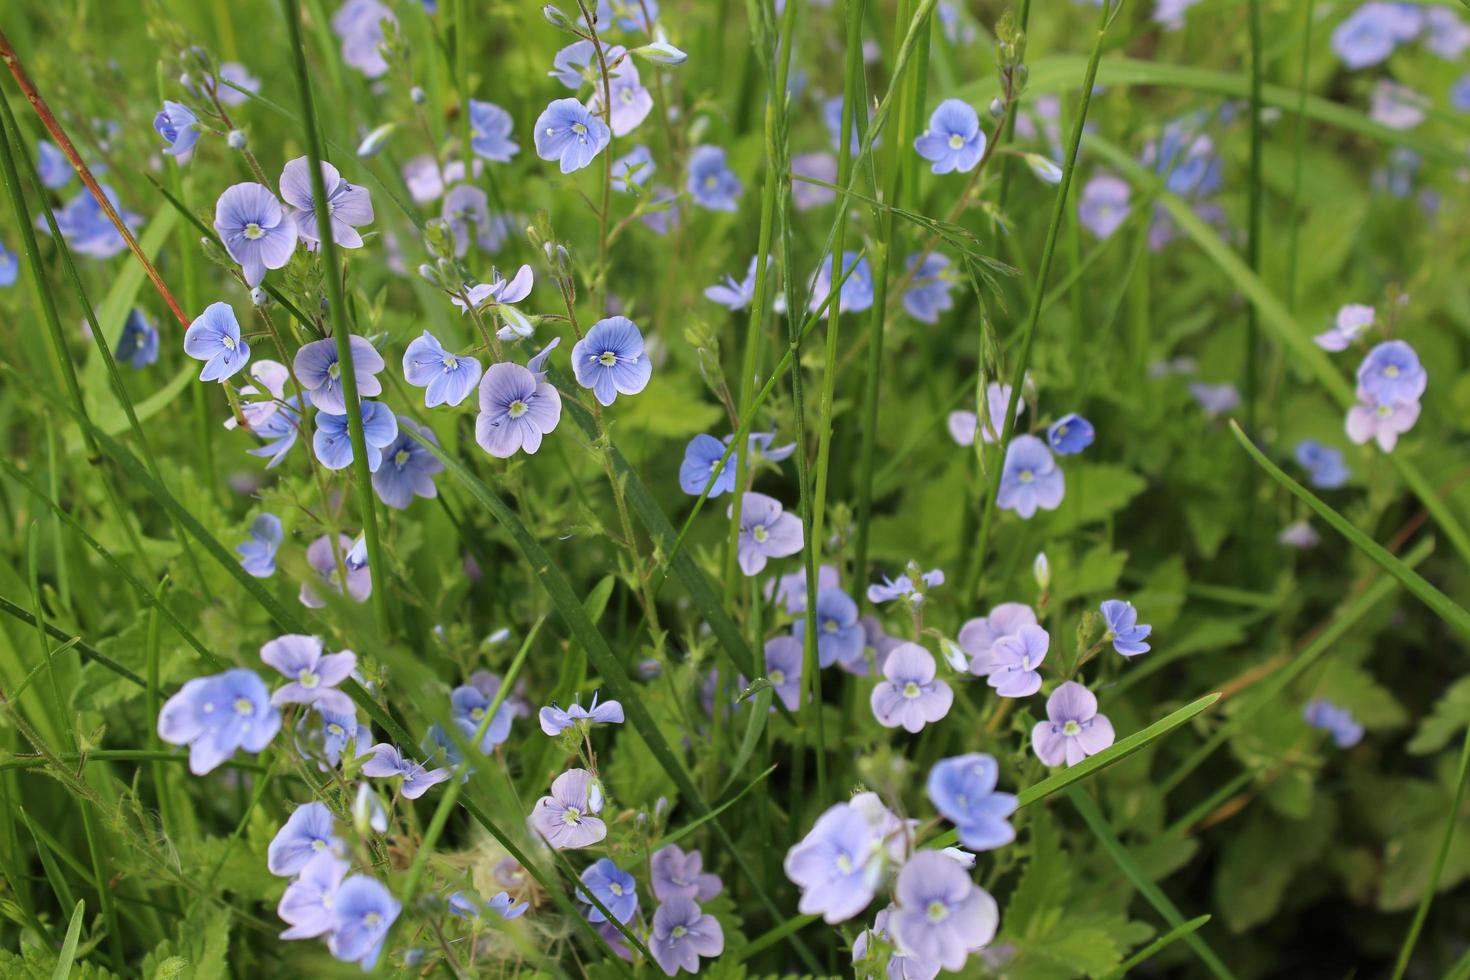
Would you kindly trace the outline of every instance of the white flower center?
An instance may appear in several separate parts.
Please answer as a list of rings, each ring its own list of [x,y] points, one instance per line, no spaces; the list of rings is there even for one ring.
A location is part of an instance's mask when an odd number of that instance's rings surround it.
[[[515,399],[509,406],[507,412],[510,418],[517,419],[523,416],[528,411],[529,407],[525,401],[521,399]]]
[[[314,689],[320,684],[320,677],[309,668],[303,668],[298,674],[298,682],[304,687],[308,689]]]
[[[401,468],[406,465],[410,457],[410,452],[406,449],[401,449],[394,455],[394,463],[397,467]]]
[[[605,351],[598,357],[598,361],[604,366],[610,367],[615,365],[617,361],[617,354],[612,351]]]
[[[363,917],[363,924],[370,926],[376,926],[382,919],[381,915],[375,911],[369,911]]]
[[[770,537],[768,529],[763,525],[757,524],[752,528],[751,535],[755,542],[760,543],[765,543]]]
[[[823,625],[824,630],[829,633],[835,633],[838,629],[838,624],[833,620],[826,620]]]
[[[1376,409],[1376,414],[1382,418],[1388,418],[1392,413],[1392,407],[1386,404],[1379,404]]]
[[[949,139],[949,144],[951,148],[957,150],[963,147],[965,140],[960,134],[953,134]]]
[[[254,707],[252,702],[249,699],[242,696],[235,699],[234,706],[236,713],[242,716],[248,716],[253,714]]]
[[[768,670],[768,678],[772,684],[779,686],[784,683],[785,677],[784,672],[778,669]]]
[[[312,850],[319,852],[325,850],[327,846],[326,841],[321,839],[314,839],[311,844]]]
[[[577,826],[580,822],[582,814],[580,809],[575,807],[568,807],[565,812],[565,823],[572,826]]]
[[[844,874],[850,874],[854,868],[853,862],[850,856],[844,853],[838,855],[836,861],[836,865],[839,871]]]
[[[457,369],[458,360],[456,355],[450,354],[446,354],[441,362],[446,371],[451,371]]]
[[[949,913],[948,907],[942,901],[934,900],[929,903],[926,909],[926,915],[930,922],[938,923],[947,917]]]
[[[585,135],[587,131],[587,127],[580,122],[572,123],[571,131],[579,136]]]
[[[1392,379],[1397,377],[1400,372],[1399,368],[1395,365],[1389,364],[1384,370],[1385,377]]]
[[[1032,470],[1028,469],[1024,469],[1019,473],[1018,478],[1019,481],[1024,484],[1028,484],[1034,481],[1034,474]]]
[[[246,224],[243,230],[243,234],[246,239],[252,241],[260,239],[265,233],[263,228],[257,222],[251,222]]]
[[[622,896],[623,892],[623,886],[615,881],[609,884],[609,891],[616,897]]]
[[[671,931],[671,937],[675,939],[683,938],[688,933],[688,929],[682,925],[677,925]]]
[[[1074,720],[1068,720],[1062,727],[1062,731],[1064,735],[1074,737],[1080,734],[1081,730],[1080,724]]]
[[[918,698],[920,691],[920,687],[915,681],[910,681],[905,684],[902,690],[903,696],[908,699]]]
[[[236,343],[234,339],[228,335],[222,335],[221,342],[225,349],[233,352],[236,348]]]

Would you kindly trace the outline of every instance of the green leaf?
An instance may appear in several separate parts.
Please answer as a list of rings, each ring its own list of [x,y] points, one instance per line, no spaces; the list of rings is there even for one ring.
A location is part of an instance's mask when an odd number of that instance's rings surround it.
[[[1436,703],[1430,715],[1421,722],[1418,730],[1407,746],[1408,752],[1418,755],[1430,754],[1441,750],[1459,730],[1470,725],[1470,674],[1450,686]]]
[[[65,939],[59,955],[57,965],[52,975],[52,980],[68,980],[71,976],[84,917],[85,900],[78,900],[73,911]]]
[[[1129,971],[1145,962],[1175,942],[1195,932],[1211,920],[1211,915],[1202,915],[1172,929],[1126,960],[1107,976],[1104,980],[1115,980],[1126,975]]]
[[[143,958],[141,972],[144,977],[177,980],[211,980],[231,974],[227,961],[230,925],[230,916],[227,910],[211,903],[199,903],[190,907],[187,915],[179,923],[174,936],[162,942]]]

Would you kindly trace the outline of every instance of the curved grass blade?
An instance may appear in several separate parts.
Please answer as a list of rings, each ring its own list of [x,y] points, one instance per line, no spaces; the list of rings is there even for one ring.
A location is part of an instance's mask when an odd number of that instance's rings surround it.
[[[1143,949],[1120,964],[1118,968],[1106,975],[1102,980],[1116,980],[1126,975],[1129,971],[1145,962],[1175,942],[1190,935],[1210,921],[1212,917],[1206,914],[1179,925],[1155,940]]]
[[[70,977],[76,954],[84,918],[85,900],[78,900],[75,905],[65,939],[59,954],[57,964],[52,976],[52,980],[66,980]]]
[[[651,851],[684,838],[705,823],[714,818],[737,802],[772,774],[779,767],[773,764],[753,780],[743,789],[733,797],[713,810],[678,829],[671,832],[649,847]]]
[[[48,635],[56,639],[73,644],[83,660],[96,663],[141,688],[146,688],[146,681],[131,670],[72,635],[46,622],[45,628]],[[36,620],[30,611],[0,595],[0,612],[3,612],[28,625],[35,626]]]
[[[753,710],[735,757],[730,766],[730,775],[720,789],[721,794],[727,791],[734,783],[753,753],[765,728],[770,715],[770,708],[775,690],[768,683],[749,697]]]
[[[1115,835],[1107,820],[1094,801],[1076,786],[1068,790],[1068,797],[1102,846],[1133,884],[1170,926],[1179,929],[1186,925],[1184,917],[1164,892],[1145,874]],[[1183,938],[1208,969],[1220,980],[1233,980],[1233,975],[1203,939],[1192,931],[1183,933]]]

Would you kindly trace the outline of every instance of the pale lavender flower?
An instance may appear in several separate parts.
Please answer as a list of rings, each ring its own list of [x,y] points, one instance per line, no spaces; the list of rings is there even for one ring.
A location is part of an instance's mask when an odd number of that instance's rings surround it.
[[[308,546],[306,555],[308,564],[317,572],[322,582],[335,592],[341,594],[342,584],[329,536],[324,534],[316,539]],[[347,593],[355,602],[363,603],[371,596],[372,584],[370,569],[365,565],[354,568],[351,563],[346,562],[345,557],[353,546],[353,540],[344,534],[338,534],[338,549],[344,557],[344,564],[347,570]],[[323,608],[325,604],[315,593],[316,583],[302,582],[298,599],[309,608]]]
[[[982,948],[994,938],[999,924],[998,906],[989,894],[975,885],[966,871],[938,851],[920,851],[912,856],[900,871],[894,886],[896,909],[889,919],[889,928],[897,944],[911,955],[937,962],[947,970],[960,971],[971,952]]]
[[[825,668],[839,661],[848,662],[862,658],[864,646],[864,632],[858,621],[859,610],[855,601],[840,588],[829,588],[819,591],[815,607],[817,627],[817,645],[820,667]],[[807,620],[802,618],[793,622],[793,637],[803,639]]]
[[[323,711],[345,713],[352,710],[352,701],[346,693],[337,689],[348,678],[356,667],[356,656],[350,649],[332,654],[323,654],[323,644],[319,637],[296,634],[287,634],[269,641],[260,648],[261,660],[288,679],[289,683],[273,692],[271,703],[277,706],[289,704],[319,705]]]
[[[541,728],[546,735],[555,737],[572,726],[599,724],[620,724],[624,722],[624,712],[620,702],[613,700],[599,702],[599,694],[595,691],[590,706],[586,708],[577,703],[566,709],[562,709],[554,703],[541,708],[538,715]]]
[[[836,924],[858,915],[872,900],[890,857],[888,835],[894,831],[897,821],[872,794],[862,794],[874,799],[859,804],[858,799],[833,805],[821,815],[803,840],[789,849],[783,863],[786,875],[802,892],[797,910],[805,915],[821,914],[827,923]]]
[[[280,938],[287,940],[316,938],[328,934],[335,928],[336,920],[333,910],[333,900],[350,868],[349,864],[328,852],[317,854],[302,867],[298,876],[288,885],[279,902],[277,914],[291,927],[280,934]]]
[[[655,897],[662,902],[677,898],[686,898],[701,902],[708,902],[722,892],[723,885],[719,876],[703,871],[702,854],[696,850],[686,852],[674,844],[668,844],[653,853],[650,863],[651,888]]]
[[[781,576],[773,582],[768,582],[765,591],[766,598],[784,604],[786,611],[792,615],[805,610],[807,605],[806,572],[803,568]],[[836,588],[840,585],[840,578],[835,567],[828,565],[819,565],[817,572],[817,591],[819,595],[827,589]]]
[[[586,847],[604,840],[607,834],[606,823],[594,814],[601,812],[602,792],[592,773],[582,768],[574,768],[562,773],[552,782],[550,795],[538,799],[528,821],[531,830],[545,839],[550,846],[559,850]]]
[[[904,643],[891,652],[883,665],[882,672],[885,679],[874,688],[870,700],[875,718],[885,727],[902,727],[910,733],[918,733],[926,724],[939,721],[946,716],[953,702],[953,692],[947,683],[936,678],[936,662],[929,652],[916,643]]]
[[[642,85],[637,66],[631,58],[627,58],[609,70],[608,87],[612,110],[607,116],[612,133],[616,137],[626,136],[639,126],[653,109],[653,99],[649,90]],[[603,87],[600,80],[593,87],[592,95],[588,102],[588,109],[599,116],[603,115]]]
[[[493,912],[504,920],[511,920],[521,917],[529,908],[529,901],[524,901],[516,905],[508,892],[501,891],[487,901],[482,902],[477,894],[456,891],[448,897],[447,908],[451,915],[476,919],[487,919],[487,913]]]
[[[922,604],[926,593],[915,586],[910,575],[905,574],[893,579],[883,576],[883,584],[871,584],[866,592],[870,602],[877,604],[901,599],[915,606]],[[920,575],[921,584],[928,590],[937,587],[945,582],[945,576],[942,570],[934,569]]]
[[[973,446],[977,431],[985,445],[999,440],[998,431],[1003,425],[1012,391],[1011,385],[991,381],[986,388],[986,405],[988,416],[985,426],[981,429],[977,413],[964,410],[952,411],[947,418],[947,427],[953,440],[961,446]],[[1018,398],[1016,413],[1017,420],[1025,412],[1026,402]]]
[[[1235,386],[1229,382],[1212,383],[1200,382],[1193,382],[1188,385],[1188,390],[1209,417],[1215,417],[1233,410],[1240,405],[1240,395]]]
[[[778,636],[766,641],[764,646],[765,676],[774,689],[776,695],[788,710],[795,711],[801,702],[802,678],[804,655],[801,641],[794,636]],[[858,656],[862,654],[861,647]]]
[[[1376,345],[1365,358],[1357,372],[1358,389],[1367,392],[1376,402],[1398,404],[1418,401],[1427,386],[1427,375],[1416,352],[1409,344],[1400,340],[1389,340]]]
[[[341,385],[342,367],[335,338],[326,338],[305,344],[296,353],[293,365],[296,378],[308,390],[312,403],[323,412],[333,415],[345,416],[347,409]],[[384,369],[385,362],[372,343],[365,338],[354,334],[349,337],[349,349],[359,398],[369,398],[382,393],[382,386],[376,375]]]
[[[1335,28],[1331,36],[1332,49],[1350,70],[1365,68],[1386,60],[1400,43],[1411,38],[1418,27],[1405,38],[1396,8],[1404,5],[1395,3],[1371,2],[1361,5]]]
[[[770,558],[784,557],[798,553],[803,547],[803,527],[799,518],[785,512],[780,502],[766,495],[754,492],[745,492],[741,499],[740,528],[738,543],[738,560],[743,573],[750,577],[762,572]]]
[[[507,163],[519,152],[519,145],[512,139],[513,125],[511,115],[499,106],[492,103],[469,99],[469,106],[471,129],[471,149],[478,156],[494,162]]]
[[[361,248],[364,240],[356,228],[374,221],[373,209],[368,188],[347,182],[332,164],[322,160],[321,171],[327,203],[327,210],[334,243],[345,248]],[[308,159],[305,155],[285,163],[279,182],[281,197],[296,210],[292,214],[300,238],[309,243],[319,243],[318,225]]]
[[[1349,748],[1361,741],[1364,731],[1363,725],[1355,720],[1349,709],[1335,705],[1323,698],[1315,698],[1303,706],[1303,717],[1311,727],[1328,732],[1338,748]]]
[[[1426,119],[1426,101],[1424,97],[1406,86],[1381,78],[1375,84],[1370,94],[1369,118],[1395,130],[1408,130],[1416,127]]]
[[[213,225],[229,255],[240,264],[247,286],[258,286],[267,270],[286,266],[294,252],[298,235],[297,224],[287,216],[279,201],[265,185],[251,182],[233,184],[223,192],[217,200]]]
[[[237,668],[214,675],[190,680],[162,706],[157,722],[157,733],[164,742],[175,745],[189,745],[189,770],[196,775],[204,775],[230,759],[239,748],[252,753],[261,752],[274,737],[281,725],[281,711],[270,703],[269,693],[263,681],[253,671]]]
[[[1097,698],[1085,686],[1073,681],[1066,681],[1049,696],[1046,708],[1048,719],[1035,725],[1032,732],[1032,746],[1038,758],[1046,765],[1053,767],[1062,765],[1073,766],[1112,745],[1115,738],[1114,729],[1107,717],[1097,713]]]
[[[733,311],[742,309],[750,304],[754,296],[758,267],[758,256],[752,256],[744,280],[736,281],[733,276],[725,276],[721,282],[706,288],[703,293],[707,298]]]
[[[451,775],[450,769],[442,768],[428,770],[424,765],[406,757],[394,746],[388,743],[377,743],[367,751],[371,756],[361,767],[362,774],[371,778],[402,778],[401,794],[411,800],[419,798],[434,786],[449,779]]]
[[[1038,508],[1052,510],[1059,506],[1065,491],[1065,480],[1050,451],[1042,440],[1030,435],[1020,435],[1013,438],[1007,448],[997,499],[999,508],[1014,510],[1024,519],[1032,517]]]
[[[335,831],[335,820],[329,808],[321,802],[310,802],[295,809],[272,840],[267,850],[267,867],[272,875],[291,877],[297,874],[318,855],[324,853],[340,854],[344,844]]]
[[[677,975],[680,970],[698,973],[700,958],[716,957],[724,951],[724,936],[719,921],[713,916],[703,912],[692,899],[676,897],[662,904],[654,913],[648,944],[650,952],[661,969],[670,977]]]
[[[1292,548],[1303,549],[1314,547],[1321,542],[1320,536],[1307,520],[1297,520],[1283,527],[1277,537],[1278,543]]]
[[[1003,603],[991,609],[987,617],[972,618],[962,626],[957,638],[959,646],[971,658],[969,671],[977,676],[988,676],[993,646],[1000,638],[1017,635],[1023,627],[1038,625],[1037,617],[1030,607],[1020,603]]]
[[[1332,352],[1339,352],[1346,349],[1374,324],[1375,312],[1373,307],[1362,304],[1346,304],[1338,310],[1332,327],[1313,338],[1316,344],[1323,349]]]
[[[247,573],[257,578],[269,578],[276,570],[275,555],[283,539],[283,527],[279,518],[269,513],[260,513],[252,523],[249,531],[250,539],[236,546],[235,550],[241,557],[240,563]]]
[[[375,879],[358,873],[346,879],[333,896],[334,926],[328,942],[330,953],[340,961],[359,963],[365,971],[371,971],[376,964],[389,930],[401,911],[401,907],[384,885]]]
[[[1016,795],[996,791],[999,769],[995,759],[991,755],[972,753],[940,760],[931,770],[926,785],[927,795],[941,815],[956,825],[960,842],[970,849],[976,851],[998,848],[1015,840],[1015,831],[1008,821],[1019,805]]]
[[[977,662],[980,669],[973,672],[987,677],[987,682],[1000,696],[1016,698],[1029,697],[1040,689],[1042,681],[1037,669],[1046,657],[1049,647],[1049,634],[1038,625],[1023,625],[1013,634],[998,638],[990,645],[988,662]]]
[[[1127,182],[1113,175],[1100,174],[1091,178],[1083,188],[1078,204],[1078,218],[1081,225],[1099,239],[1107,239],[1122,225],[1129,215],[1131,190]]]
[[[1373,439],[1384,452],[1392,452],[1400,436],[1410,430],[1418,419],[1421,406],[1417,400],[1397,403],[1377,401],[1369,392],[1360,387],[1357,391],[1358,403],[1348,410],[1345,427],[1347,436],[1353,443],[1361,445]]]
[[[838,163],[836,157],[825,151],[812,152],[791,157],[790,165],[793,176],[813,178],[834,185],[838,176]],[[798,212],[803,212],[835,202],[837,192],[830,187],[797,179],[792,181],[791,189],[793,205]]]
[[[869,955],[870,937],[887,942],[892,948],[885,970],[886,980],[935,980],[941,969],[939,962],[911,955],[898,949],[889,933],[888,923],[897,906],[891,904],[876,914],[872,927],[859,934],[852,947],[852,958],[857,976],[872,975],[869,971],[857,969],[856,965],[866,960]]]
[[[1424,26],[1423,45],[1430,52],[1447,61],[1458,61],[1470,45],[1470,26],[1460,19],[1458,13],[1446,8],[1428,6],[1423,11]]]
[[[489,455],[507,459],[518,451],[535,454],[541,445],[543,437],[557,427],[561,414],[561,399],[555,388],[530,368],[509,362],[499,362],[485,371],[479,386],[479,413],[476,420],[476,441]]]

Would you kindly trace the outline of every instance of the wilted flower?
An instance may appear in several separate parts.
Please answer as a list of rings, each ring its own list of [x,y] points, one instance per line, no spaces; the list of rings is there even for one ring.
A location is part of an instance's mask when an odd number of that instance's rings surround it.
[[[176,102],[165,100],[162,108],[156,115],[154,121],[154,129],[168,145],[163,152],[176,157],[184,157],[190,152],[198,140],[200,133],[197,115],[187,106]]]

